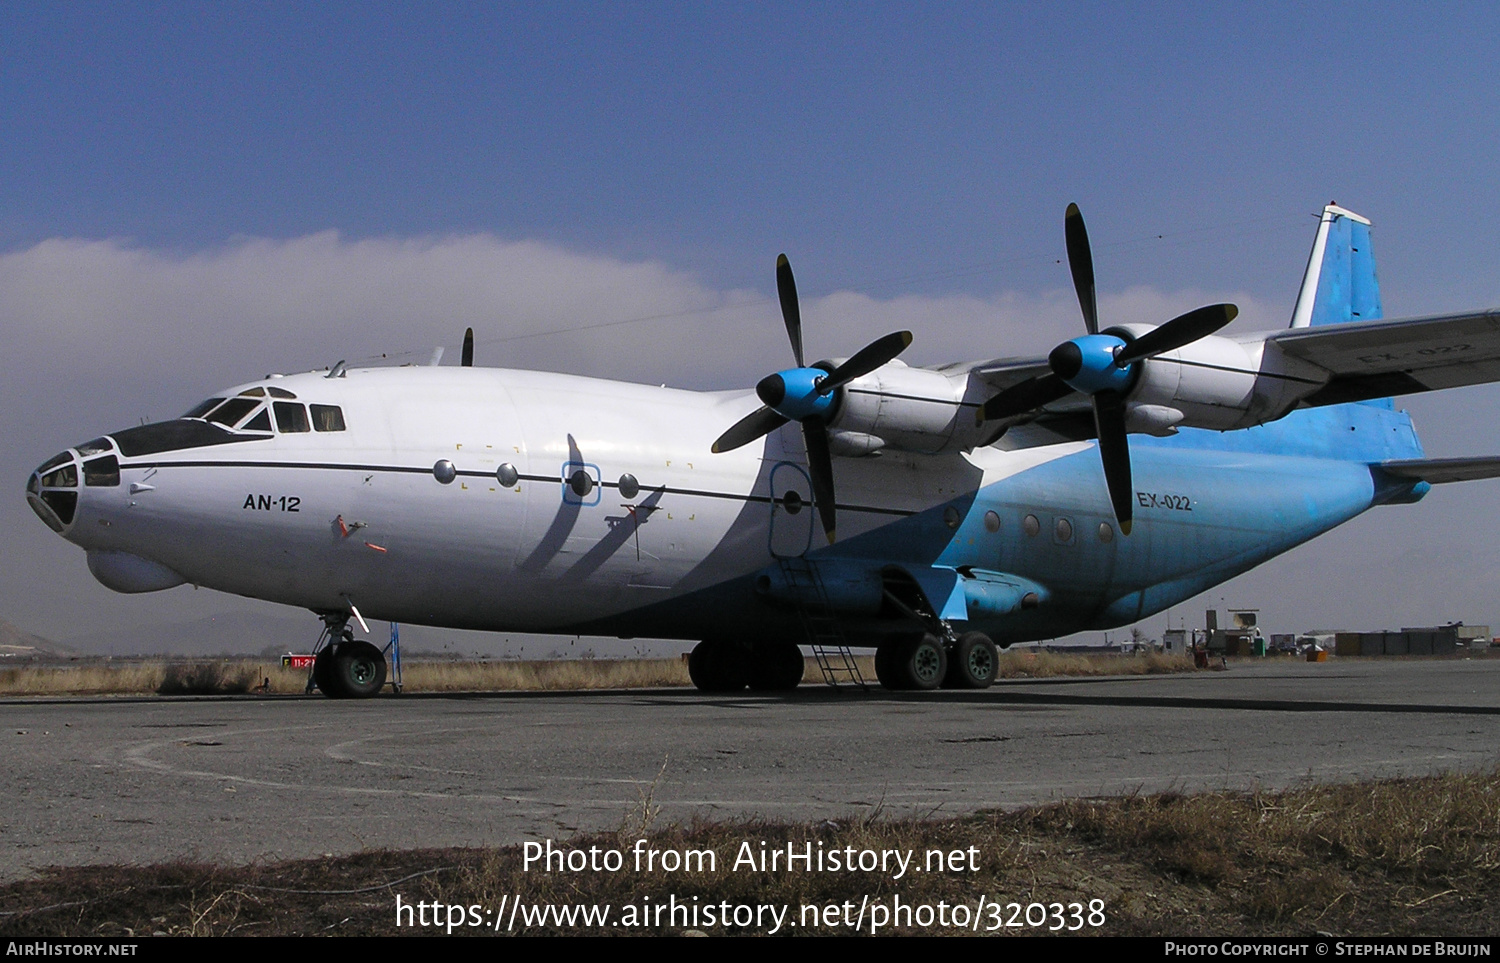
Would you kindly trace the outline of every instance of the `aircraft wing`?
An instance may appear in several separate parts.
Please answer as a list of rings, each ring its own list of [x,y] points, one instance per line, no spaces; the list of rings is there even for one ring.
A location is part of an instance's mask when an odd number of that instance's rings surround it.
[[[1027,379],[1048,374],[1051,370],[1045,357],[1001,359],[972,364],[954,365],[949,367],[966,369],[971,376],[985,383],[993,392],[997,392]]]
[[[1285,354],[1313,363],[1333,373],[1329,382],[1301,402],[1308,406],[1335,404],[1476,384],[1500,381],[1500,308],[1488,311],[1393,320],[1331,324],[1288,329],[1265,336]]]
[[[1486,457],[1437,459],[1394,460],[1380,463],[1379,468],[1388,474],[1405,478],[1419,479],[1434,484],[1500,477],[1500,457]]]

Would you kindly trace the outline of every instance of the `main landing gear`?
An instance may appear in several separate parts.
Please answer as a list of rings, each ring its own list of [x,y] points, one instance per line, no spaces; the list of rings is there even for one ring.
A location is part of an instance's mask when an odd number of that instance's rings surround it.
[[[805,659],[799,647],[794,643],[782,641],[750,645],[726,639],[707,639],[697,644],[689,656],[688,665],[690,677],[699,690],[707,692],[736,692],[748,688],[757,691],[788,691],[796,689],[801,683],[805,667]]]
[[[943,688],[980,689],[989,687],[996,677],[999,665],[998,649],[989,637],[979,632],[968,632],[949,642],[932,633],[887,640],[878,647],[875,660],[877,678],[885,689],[903,691]]]
[[[371,643],[355,639],[347,624],[349,616],[341,613],[323,614],[324,630],[315,649],[315,656],[306,691],[310,694],[315,687],[329,698],[368,698],[378,694],[386,683],[387,665],[383,652]]]
[[[969,632],[945,639],[932,632],[889,639],[878,646],[875,660],[877,679],[888,690],[985,689],[993,683],[999,670],[999,649],[983,632]],[[737,692],[748,688],[758,691],[790,691],[801,683],[806,662],[798,646],[789,642],[771,642],[752,645],[725,639],[705,639],[692,650],[688,661],[689,675],[700,691],[722,693]]]

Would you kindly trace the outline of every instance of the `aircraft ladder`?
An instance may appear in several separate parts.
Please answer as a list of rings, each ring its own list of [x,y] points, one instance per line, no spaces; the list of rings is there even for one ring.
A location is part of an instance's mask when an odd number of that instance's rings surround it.
[[[779,558],[780,568],[792,593],[803,629],[827,685],[834,687],[847,680],[866,692],[869,688],[860,671],[828,600],[826,590],[815,564],[800,555]]]

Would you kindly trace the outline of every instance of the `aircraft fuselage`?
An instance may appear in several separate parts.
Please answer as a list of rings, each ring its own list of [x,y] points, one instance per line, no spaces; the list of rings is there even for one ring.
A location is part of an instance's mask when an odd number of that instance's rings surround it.
[[[841,538],[829,547],[817,526],[801,437],[794,423],[734,452],[710,453],[716,435],[759,403],[750,392],[703,393],[525,371],[406,367],[276,377],[229,390],[224,398],[275,387],[291,407],[338,408],[342,429],[241,431],[226,443],[133,453],[159,446],[116,433],[117,484],[82,484],[64,536],[89,551],[91,569],[109,586],[134,592],[183,582],[326,613],[357,608],[369,618],[470,629],[639,635],[693,639],[726,631],[747,636],[795,625],[760,579],[778,557],[807,555],[848,579],[847,621],[855,633],[878,633],[891,616],[879,593],[880,572],[900,567],[927,590],[930,607],[1008,643],[1124,624],[1166,608],[1410,489],[1383,488],[1366,461],[1304,445],[1216,446],[1185,438],[1143,439],[1135,447],[1136,530],[1127,537],[1118,532],[1091,442],[929,455],[887,450],[874,457],[835,458]],[[1033,594],[1026,607],[988,604],[973,580],[992,576]],[[1365,406],[1346,406],[1376,434],[1405,415]],[[1255,431],[1295,433],[1298,416]]]

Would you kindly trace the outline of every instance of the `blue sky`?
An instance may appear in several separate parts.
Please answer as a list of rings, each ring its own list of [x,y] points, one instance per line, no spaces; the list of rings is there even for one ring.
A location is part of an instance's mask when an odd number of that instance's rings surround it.
[[[473,322],[488,361],[717,388],[751,383],[786,352],[770,299],[775,254],[788,251],[810,309],[809,352],[848,353],[872,326],[913,316],[918,363],[1041,352],[1079,328],[1062,257],[1062,209],[1077,200],[1088,218],[1102,290],[1123,313],[1234,299],[1247,308],[1238,331],[1286,323],[1319,207],[1331,198],[1372,218],[1388,316],[1500,305],[1500,245],[1494,238],[1500,85],[1491,48],[1500,16],[1491,5],[715,4],[46,4],[11,4],[0,27],[0,249],[0,323],[16,337],[0,372],[0,467],[16,480],[60,447],[138,418],[172,415],[215,388],[264,373],[452,343]],[[1420,603],[1424,592],[1478,591],[1496,565],[1492,511],[1496,490],[1477,484],[1392,514],[1291,559],[1283,572],[1326,572],[1341,555],[1393,557],[1417,543],[1435,556],[1406,563],[1419,601],[1403,610],[1379,591],[1340,614],[1396,621],[1475,616]],[[212,603],[118,598],[91,582],[78,552],[49,535],[14,496],[0,507],[0,539],[13,570],[0,590],[0,617],[62,637],[105,612],[129,622]],[[1433,454],[1494,453],[1496,390],[1480,389],[1410,403]],[[595,339],[544,336],[551,329],[664,314]],[[1285,612],[1301,629],[1318,611],[1316,591],[1308,589]],[[1283,591],[1286,575],[1244,585],[1245,595]],[[234,341],[265,324],[274,344]],[[469,282],[499,263],[521,273]],[[1455,537],[1467,568],[1444,568]]]
[[[237,235],[287,237],[333,228],[358,236],[483,230],[629,257],[665,258],[722,285],[764,284],[766,251],[796,250],[808,276],[843,286],[988,265],[956,286],[984,290],[1056,283],[1043,272],[1006,261],[1056,248],[1061,206],[1078,200],[1099,237],[1125,239],[1218,228],[1220,257],[1201,244],[1144,246],[1119,259],[1129,283],[1242,285],[1263,274],[1285,287],[1301,253],[1263,253],[1265,236],[1331,197],[1356,208],[1376,203],[1381,224],[1405,232],[1466,211],[1485,219],[1495,202],[1478,194],[1496,152],[1497,89],[1489,46],[1498,15],[1486,6],[1154,5],[1150,14],[1130,5],[687,5],[649,4],[386,5],[378,4],[16,5],[3,23],[0,243],[13,246],[51,236],[124,237],[173,248],[215,244]],[[946,291],[948,276],[916,285]]]

